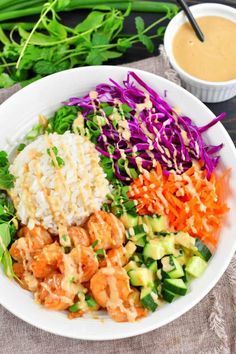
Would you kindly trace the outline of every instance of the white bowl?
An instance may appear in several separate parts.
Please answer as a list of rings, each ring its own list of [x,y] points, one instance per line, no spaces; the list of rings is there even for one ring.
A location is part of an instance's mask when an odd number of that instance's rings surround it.
[[[187,21],[187,19],[183,11],[180,11],[170,22],[167,27],[164,38],[164,47],[170,62],[173,67],[179,75],[185,88],[197,97],[204,102],[221,102],[230,99],[236,95],[236,79],[223,82],[212,82],[199,79],[189,74],[178,65],[173,54],[173,48],[172,43],[175,35],[181,25]],[[190,8],[195,18],[203,16],[219,16],[230,20],[236,23],[236,9],[228,6],[215,3],[207,3],[191,6]],[[232,37],[232,45],[235,45],[235,39]]]
[[[96,320],[90,317],[68,320],[65,313],[49,311],[34,302],[31,293],[22,289],[14,281],[10,281],[0,271],[0,303],[11,312],[20,318],[35,326],[58,335],[80,339],[97,340],[108,340],[129,337],[147,332],[162,326],[177,318],[197,304],[213,287],[225,271],[236,249],[236,239],[235,235],[236,223],[236,194],[233,188],[228,201],[231,210],[229,214],[227,223],[223,226],[217,250],[212,258],[206,271],[202,277],[192,282],[189,293],[170,304],[165,305],[149,316],[135,323],[114,323],[106,314],[100,315],[101,320]],[[107,66],[95,66],[69,70],[51,75],[28,86],[16,93],[0,106],[1,127],[0,132],[0,149],[6,149],[10,152],[13,147],[17,144],[19,139],[35,124],[39,113],[49,115],[57,109],[61,103],[70,97],[83,95],[100,83],[107,82],[111,78],[121,83],[130,69],[126,68]],[[153,74],[138,70],[133,70],[148,84],[162,96],[167,92],[167,101],[172,105],[180,108],[183,113],[192,118],[198,125],[203,125],[212,120],[215,116],[204,104],[184,89],[169,81]],[[221,167],[226,168],[232,167],[231,182],[232,189],[236,184],[236,152],[232,141],[222,125],[218,122],[205,137],[212,144],[224,143],[224,147],[221,152]]]

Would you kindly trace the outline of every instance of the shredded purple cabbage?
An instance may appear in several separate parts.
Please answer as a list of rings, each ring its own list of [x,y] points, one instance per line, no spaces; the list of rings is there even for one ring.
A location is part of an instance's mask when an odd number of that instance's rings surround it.
[[[129,168],[138,168],[137,157],[141,160],[142,167],[149,170],[153,168],[155,159],[161,164],[164,171],[174,170],[180,174],[190,168],[194,159],[203,161],[209,179],[219,160],[219,156],[215,155],[222,149],[223,143],[217,146],[207,145],[203,139],[202,134],[226,116],[224,112],[204,126],[200,127],[196,126],[190,118],[178,115],[168,103],[156,92],[145,83],[133,72],[129,72],[122,86],[110,78],[111,84],[101,84],[96,87],[97,99],[94,101],[99,110],[100,103],[107,103],[112,106],[116,106],[118,101],[123,104],[127,104],[132,109],[129,113],[128,126],[130,133],[130,138],[128,139],[121,136],[108,117],[107,122],[101,129],[101,133],[97,140],[96,145],[97,150],[103,155],[111,158],[114,163],[114,172],[117,178],[127,183],[131,180],[129,176],[121,173],[118,166],[118,161],[125,153]],[[91,115],[94,111],[94,107],[89,95],[82,98],[70,98],[66,105],[81,107],[85,121],[89,120]],[[151,107],[147,107],[140,111],[137,110],[137,104],[143,104],[148,93],[151,103]],[[110,147],[113,147],[114,152],[110,153]]]

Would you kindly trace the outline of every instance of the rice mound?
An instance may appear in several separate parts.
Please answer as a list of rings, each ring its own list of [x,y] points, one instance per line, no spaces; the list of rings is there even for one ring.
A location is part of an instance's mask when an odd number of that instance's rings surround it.
[[[36,225],[40,225],[54,233],[58,233],[58,225],[62,222],[67,225],[79,225],[83,223],[90,214],[96,210],[99,210],[106,199],[106,196],[109,192],[109,185],[104,172],[99,163],[99,155],[94,146],[86,137],[67,132],[62,135],[52,134],[39,136],[36,140],[31,143],[24,148],[15,159],[10,167],[10,171],[16,178],[14,187],[9,193],[13,200],[18,216],[22,223],[32,228]],[[53,162],[53,158],[50,152],[54,146],[57,150],[57,156],[61,158],[63,163],[61,167],[57,166]]]

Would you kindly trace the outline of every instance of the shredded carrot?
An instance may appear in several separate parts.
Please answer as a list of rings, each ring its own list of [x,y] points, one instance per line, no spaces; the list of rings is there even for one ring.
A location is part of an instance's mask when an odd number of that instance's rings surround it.
[[[155,169],[141,175],[130,184],[128,195],[130,199],[138,201],[137,210],[140,215],[152,214],[167,215],[171,230],[188,232],[191,236],[198,237],[207,244],[214,246],[217,244],[219,231],[226,213],[229,209],[225,203],[228,183],[228,179],[230,170],[225,171],[219,178],[213,173],[209,181],[206,176],[206,171],[202,170],[200,165],[192,167],[180,176],[174,172],[170,172],[169,175],[164,174],[160,164],[158,163]]]

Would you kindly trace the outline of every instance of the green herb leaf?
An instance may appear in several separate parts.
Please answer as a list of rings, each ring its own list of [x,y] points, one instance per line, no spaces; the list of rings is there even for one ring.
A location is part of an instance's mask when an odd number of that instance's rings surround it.
[[[162,26],[158,27],[158,28],[156,32],[156,35],[161,38],[163,39],[166,28],[165,26]]]
[[[115,51],[111,51],[112,50],[108,51],[103,51],[101,55],[103,59],[103,61],[108,61],[106,60],[117,58],[122,56],[122,53]]]
[[[8,250],[6,250],[3,255],[2,258],[2,263],[4,272],[9,279],[13,279],[15,276],[15,274],[13,270],[13,266],[12,259]]]
[[[75,31],[78,33],[86,32],[87,31],[91,30],[91,28],[97,28],[102,24],[105,14],[101,12],[97,11],[92,11],[86,18],[86,19],[75,27]]]
[[[7,248],[10,243],[11,239],[9,230],[9,226],[8,223],[2,223],[4,224],[0,224],[0,260],[1,260],[3,255],[7,250]]]
[[[62,11],[66,9],[68,6],[69,8],[69,6],[71,2],[71,0],[58,0],[56,6],[57,11]]]
[[[102,32],[98,32],[100,31],[96,32],[95,32],[92,37],[92,41],[91,42],[93,46],[104,45],[110,44],[109,43],[109,37],[106,33]]]
[[[57,39],[56,38],[49,35],[46,35],[42,33],[36,32],[31,36],[30,43],[31,44],[39,45],[41,46],[49,44],[55,43]],[[30,33],[26,31],[21,27],[18,27],[19,34],[23,39],[27,40],[28,38]]]
[[[56,64],[53,62],[45,60],[40,60],[34,64],[33,68],[36,73],[42,75],[47,75],[63,70],[68,69],[70,65],[69,62],[70,61],[64,61],[60,63]]]
[[[2,28],[0,26],[0,42],[3,44],[9,44],[10,42],[10,41],[6,35],[5,34]]]
[[[140,41],[142,42],[147,49],[148,51],[152,53],[154,50],[154,45],[152,40],[146,35],[143,34],[139,36]]]
[[[117,42],[117,50],[121,51],[123,54],[128,49],[132,47],[132,43],[127,39],[119,38]]]
[[[14,185],[15,177],[11,174],[9,172],[8,167],[4,167],[0,168],[0,190],[7,190],[11,189]]]
[[[55,18],[51,20],[47,26],[47,30],[54,36],[59,38],[61,40],[67,38],[67,32],[66,27],[61,24],[60,24]]]
[[[1,73],[0,76],[0,88],[7,88],[13,85],[14,83],[15,85],[15,81],[8,75],[10,74],[5,73]]]
[[[138,35],[139,34],[143,32],[145,28],[145,24],[143,19],[139,16],[137,17],[135,17],[135,24]]]
[[[101,65],[103,61],[103,57],[100,51],[96,49],[91,49],[91,50],[88,54],[85,61],[87,63],[85,64],[92,65]]]
[[[9,163],[7,153],[4,151],[0,151],[0,167],[4,167],[9,166]]]

